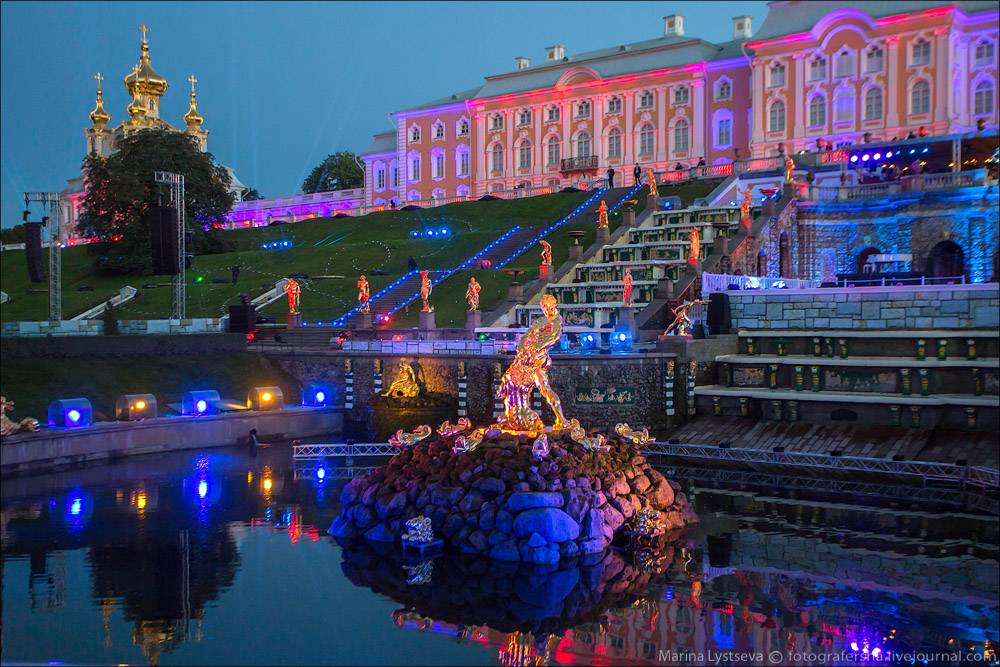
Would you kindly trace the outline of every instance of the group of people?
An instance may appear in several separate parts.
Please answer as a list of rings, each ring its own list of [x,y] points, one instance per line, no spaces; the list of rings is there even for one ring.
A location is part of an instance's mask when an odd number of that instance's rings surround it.
[[[613,166],[609,166],[606,173],[606,182],[609,189],[615,187],[615,178],[617,174]],[[642,182],[643,169],[637,162],[633,169],[634,184],[638,185]],[[689,168],[679,162],[673,167],[677,171],[685,170]],[[706,166],[707,162],[702,157],[694,168]]]

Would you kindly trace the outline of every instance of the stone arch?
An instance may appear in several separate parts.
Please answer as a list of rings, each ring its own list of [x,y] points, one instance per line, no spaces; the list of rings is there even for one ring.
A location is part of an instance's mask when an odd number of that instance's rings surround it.
[[[925,273],[930,277],[939,278],[965,276],[965,259],[964,252],[961,246],[951,240],[943,240],[933,246],[928,254],[925,266]]]
[[[864,271],[864,267],[869,257],[876,255],[881,254],[881,250],[873,246],[869,246],[860,251],[856,256],[855,263],[855,272],[861,275]]]

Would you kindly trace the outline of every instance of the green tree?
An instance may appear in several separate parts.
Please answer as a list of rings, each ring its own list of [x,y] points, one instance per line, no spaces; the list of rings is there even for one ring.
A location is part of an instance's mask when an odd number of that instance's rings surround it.
[[[119,143],[116,152],[106,159],[91,154],[84,159],[85,192],[82,204],[79,228],[85,236],[96,236],[101,242],[90,245],[90,251],[97,255],[96,268],[105,273],[146,273],[151,267],[148,210],[159,201],[169,203],[170,187],[154,181],[154,171],[174,172],[185,176],[185,208],[187,228],[194,232],[194,251],[217,252],[222,244],[215,233],[205,231],[232,209],[234,198],[229,191],[230,178],[226,170],[215,162],[212,154],[201,152],[190,135],[163,129],[145,129],[123,138]]]
[[[327,156],[320,164],[315,167],[303,182],[301,191],[305,194],[342,189],[348,189],[362,187],[364,180],[364,171],[358,164],[356,155],[348,151],[341,151]]]

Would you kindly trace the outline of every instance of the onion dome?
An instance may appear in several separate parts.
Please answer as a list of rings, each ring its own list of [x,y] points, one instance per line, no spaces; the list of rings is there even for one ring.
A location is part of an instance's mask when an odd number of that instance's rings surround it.
[[[188,112],[184,115],[183,119],[187,125],[189,131],[196,131],[201,129],[200,126],[205,121],[198,111],[196,101],[195,85],[197,81],[193,74],[188,79],[191,84],[190,100]]]
[[[97,82],[97,92],[96,105],[94,109],[89,115],[95,129],[101,130],[105,128],[111,119],[110,115],[105,110],[103,104],[103,99],[101,85],[103,78],[99,71],[95,76]]]
[[[157,97],[162,96],[168,86],[167,80],[153,69],[151,63],[149,55],[149,46],[147,37],[148,29],[143,23],[139,28],[142,35],[140,64],[130,74],[125,77],[124,83],[129,93],[134,97],[138,94],[144,94]]]

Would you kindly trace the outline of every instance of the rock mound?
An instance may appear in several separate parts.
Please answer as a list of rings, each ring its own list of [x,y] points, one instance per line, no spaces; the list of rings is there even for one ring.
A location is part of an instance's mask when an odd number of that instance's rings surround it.
[[[617,437],[608,439],[609,450],[596,453],[560,434],[549,434],[549,454],[540,460],[531,453],[533,439],[500,433],[485,439],[473,452],[453,453],[452,438],[432,439],[400,452],[381,468],[346,485],[341,495],[342,511],[329,530],[334,536],[384,542],[397,542],[407,520],[419,515],[430,517],[435,534],[462,553],[486,555],[496,560],[554,564],[564,557],[601,552],[624,533],[638,511],[649,509],[658,511],[664,530],[676,530],[698,521],[679,486],[652,468],[636,446]]]

